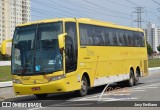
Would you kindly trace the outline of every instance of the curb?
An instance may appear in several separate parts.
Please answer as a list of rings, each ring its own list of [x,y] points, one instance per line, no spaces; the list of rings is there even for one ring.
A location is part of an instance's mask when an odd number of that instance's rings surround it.
[[[0,82],[0,88],[6,87],[10,87],[14,85],[13,84],[12,81],[8,81],[4,82]]]

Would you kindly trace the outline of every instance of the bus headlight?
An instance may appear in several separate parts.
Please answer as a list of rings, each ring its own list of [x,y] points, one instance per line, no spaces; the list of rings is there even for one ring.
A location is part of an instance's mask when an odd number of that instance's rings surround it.
[[[21,80],[17,79],[13,79],[12,82],[18,84],[22,84]]]
[[[64,73],[63,75],[59,75],[57,76],[51,77],[50,81],[54,81],[59,80],[65,78],[65,77]]]

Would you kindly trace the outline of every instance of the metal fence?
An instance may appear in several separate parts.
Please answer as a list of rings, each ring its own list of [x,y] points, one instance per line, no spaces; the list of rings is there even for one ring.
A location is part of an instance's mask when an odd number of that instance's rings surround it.
[[[157,74],[160,73],[160,67],[156,67],[152,68],[148,68],[149,74],[149,75],[153,74]]]

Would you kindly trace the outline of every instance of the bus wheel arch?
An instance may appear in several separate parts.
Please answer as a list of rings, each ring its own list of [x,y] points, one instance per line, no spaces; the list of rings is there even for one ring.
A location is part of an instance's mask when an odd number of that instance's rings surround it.
[[[90,81],[88,73],[84,72],[82,75],[81,80],[81,86],[80,90],[75,91],[76,94],[81,97],[87,95],[89,87],[90,87]]]
[[[137,65],[136,71],[139,73],[137,73],[139,77],[141,76],[140,69],[139,65],[138,67]]]
[[[90,78],[87,72],[84,72],[82,76],[82,77],[86,77],[88,84],[89,87],[91,87],[90,82]]]

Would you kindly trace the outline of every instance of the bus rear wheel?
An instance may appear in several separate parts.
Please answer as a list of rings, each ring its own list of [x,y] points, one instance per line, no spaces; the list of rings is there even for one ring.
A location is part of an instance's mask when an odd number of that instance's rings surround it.
[[[139,74],[140,74],[138,70],[136,70],[136,72],[134,80],[134,85],[138,85],[139,83]]]
[[[47,96],[47,94],[33,94],[35,95],[37,99],[45,99]]]
[[[78,96],[82,96],[80,97],[87,95],[88,89],[88,82],[86,77],[84,76],[83,75],[81,82],[81,89],[77,91],[76,90],[76,95],[78,92]]]
[[[134,80],[135,82],[134,78],[135,80],[133,70],[130,70],[130,76],[128,82],[127,80],[127,84],[130,88],[131,87],[134,85]]]

